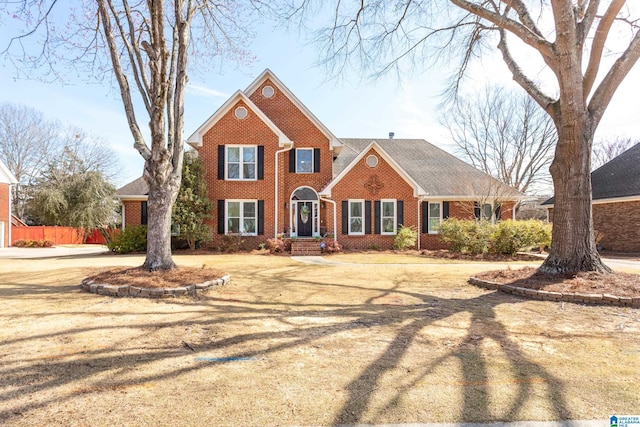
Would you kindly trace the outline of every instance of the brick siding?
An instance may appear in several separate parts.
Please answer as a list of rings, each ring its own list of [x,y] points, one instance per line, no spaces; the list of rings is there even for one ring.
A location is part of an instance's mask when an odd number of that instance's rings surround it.
[[[599,243],[606,250],[625,252],[640,252],[640,201],[625,202],[598,204],[593,204],[593,213],[594,229],[605,235]]]
[[[141,201],[123,201],[125,212],[125,225],[124,223],[125,228],[130,226],[141,225]]]

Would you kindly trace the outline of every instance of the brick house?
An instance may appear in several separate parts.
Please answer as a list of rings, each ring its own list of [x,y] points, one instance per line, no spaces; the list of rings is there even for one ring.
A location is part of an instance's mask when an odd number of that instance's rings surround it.
[[[2,248],[10,246],[11,240],[11,225],[12,221],[11,208],[11,185],[17,184],[17,180],[4,163],[0,159],[0,248]]]
[[[624,252],[640,252],[640,144],[637,144],[592,172],[591,176],[592,186],[592,207],[594,228],[601,237],[599,244],[603,249]],[[554,197],[542,203],[549,211],[549,220],[553,219]]]
[[[270,70],[266,70],[245,90],[236,92],[187,139],[205,165],[209,194],[215,206],[213,222],[214,244],[225,234],[242,234],[258,243],[280,234],[298,238],[312,238],[331,234],[347,248],[390,247],[400,225],[415,227],[419,232],[418,247],[432,249],[444,246],[437,236],[436,226],[447,217],[471,218],[484,216],[494,219],[512,218],[515,204],[523,195],[422,139],[393,139],[393,133],[388,138],[342,139],[335,137]],[[147,187],[141,178],[117,190],[123,206],[123,224],[139,224],[145,220]]]

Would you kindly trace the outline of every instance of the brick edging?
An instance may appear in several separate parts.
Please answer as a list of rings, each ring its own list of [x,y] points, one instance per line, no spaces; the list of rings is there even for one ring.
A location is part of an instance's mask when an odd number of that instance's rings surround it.
[[[80,285],[82,290],[95,294],[116,297],[131,297],[154,298],[160,298],[175,297],[187,295],[195,295],[198,290],[206,290],[212,287],[227,285],[230,280],[230,275],[226,275],[220,278],[202,283],[185,286],[169,288],[151,288],[123,285],[99,284],[89,278],[85,278]]]
[[[626,307],[640,308],[640,297],[626,297],[607,294],[597,294],[565,293],[548,291],[525,288],[479,279],[475,277],[471,277],[468,282],[476,286],[491,290],[494,290],[531,299],[548,301],[567,302],[582,304],[602,305]]]

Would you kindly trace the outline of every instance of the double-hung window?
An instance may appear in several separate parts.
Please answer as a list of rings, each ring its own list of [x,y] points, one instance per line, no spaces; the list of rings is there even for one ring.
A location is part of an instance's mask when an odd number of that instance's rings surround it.
[[[226,203],[226,219],[227,217],[225,234],[257,235],[257,200],[227,200]]]
[[[296,150],[296,173],[314,173],[314,152],[313,148],[300,148]]]
[[[396,208],[396,200],[381,200],[381,219],[380,217],[381,225],[381,234],[393,235],[397,233]]]
[[[349,210],[348,221],[349,219],[349,235],[364,235],[365,216],[364,200],[349,200],[348,208]]]
[[[226,146],[226,179],[231,180],[256,180],[257,150],[257,146]]]
[[[437,202],[436,203],[430,202],[428,205],[428,233],[433,234],[437,234],[438,230],[441,220],[441,203]]]

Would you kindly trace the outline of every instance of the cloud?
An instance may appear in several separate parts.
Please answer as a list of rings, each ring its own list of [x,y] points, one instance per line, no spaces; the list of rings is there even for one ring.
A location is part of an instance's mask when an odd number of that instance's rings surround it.
[[[230,96],[225,93],[218,91],[214,89],[210,89],[206,87],[192,84],[187,85],[187,91],[197,96],[206,97],[217,97],[226,98]]]

